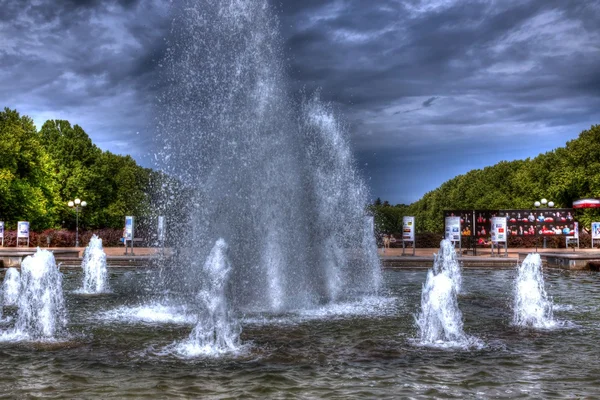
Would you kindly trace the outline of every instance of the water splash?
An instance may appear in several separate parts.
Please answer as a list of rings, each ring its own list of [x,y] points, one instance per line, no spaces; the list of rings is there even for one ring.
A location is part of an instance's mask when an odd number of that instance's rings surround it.
[[[57,267],[53,254],[46,250],[38,248],[34,254],[25,258],[21,265],[21,284],[17,316],[14,330],[3,335],[2,339],[15,340],[53,340],[58,338],[66,332],[67,318],[62,289],[62,276]]]
[[[451,241],[444,239],[440,244],[440,249],[438,253],[434,255],[434,259],[433,270],[436,275],[443,270],[451,280],[456,294],[460,294],[462,289],[462,271],[460,262],[458,261],[458,257],[454,245]]]
[[[205,279],[203,290],[198,294],[201,310],[197,323],[187,341],[178,344],[175,349],[178,354],[189,357],[202,356],[217,356],[228,353],[236,353],[240,348],[240,338],[241,328],[238,322],[232,315],[227,301],[226,290],[231,268],[227,255],[228,246],[223,239],[218,239],[204,265],[203,270]]]
[[[422,290],[421,303],[421,311],[415,319],[419,330],[419,344],[443,347],[463,347],[480,346],[481,342],[477,339],[466,335],[463,328],[462,314],[458,305],[457,294],[461,287],[462,278],[460,265],[457,261],[453,244],[447,240],[442,240],[439,252],[435,258],[433,268],[428,271],[427,278]]]
[[[83,282],[83,286],[79,293],[84,293],[88,294],[97,293],[105,293],[110,291],[108,279],[106,256],[102,244],[102,239],[95,235],[94,234],[85,250],[82,264],[82,268],[84,273]]]
[[[514,311],[513,320],[513,324],[520,327],[540,328],[545,329],[552,328],[557,325],[557,321],[553,317],[553,303],[548,297],[546,292],[542,270],[542,263],[540,255],[536,253],[530,253],[518,267],[515,283]]]
[[[20,292],[20,275],[19,271],[15,268],[9,268],[6,272],[2,286],[3,300],[3,306],[16,306],[17,304]]]
[[[197,258],[204,259],[211,250],[214,238],[222,237],[230,244],[232,307],[280,311],[299,308],[311,309],[323,304],[376,294],[381,284],[381,272],[373,230],[367,228],[364,218],[369,196],[356,168],[344,126],[336,118],[330,106],[321,102],[317,96],[304,95],[300,101],[289,95],[277,22],[267,0],[248,1],[230,0],[200,2],[185,0],[177,4],[166,56],[162,63],[163,91],[159,97],[157,139],[162,150],[157,153],[158,167],[181,184],[180,196],[173,196],[173,190],[166,190],[163,206],[174,211],[169,220],[176,221],[187,234],[177,238],[177,268],[187,268],[180,289],[196,294],[202,284]]]

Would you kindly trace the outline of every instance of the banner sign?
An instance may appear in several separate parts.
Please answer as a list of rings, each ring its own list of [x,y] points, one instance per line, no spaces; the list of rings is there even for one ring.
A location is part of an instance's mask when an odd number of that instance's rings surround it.
[[[157,232],[158,240],[162,242],[165,238],[165,217],[163,216],[158,216],[158,227]]]
[[[592,222],[592,226],[591,231],[592,239],[600,239],[600,222]]]
[[[3,238],[4,234],[4,222],[2,221],[0,221],[0,236],[2,236]]]
[[[579,238],[579,229],[578,222],[574,222],[574,236],[575,238]]]
[[[445,218],[445,239],[449,240],[453,242],[459,242],[461,237],[461,216],[450,216]]]
[[[125,240],[132,240],[134,236],[134,217],[132,216],[126,216],[125,221]]]
[[[507,241],[507,219],[503,216],[499,217],[495,216],[491,218],[491,239],[494,243],[505,242]]]
[[[27,221],[19,221],[17,227],[17,238],[29,238],[29,222]]]
[[[407,241],[414,242],[415,238],[415,217],[413,216],[404,216],[403,219],[403,226],[402,237],[403,241]]]

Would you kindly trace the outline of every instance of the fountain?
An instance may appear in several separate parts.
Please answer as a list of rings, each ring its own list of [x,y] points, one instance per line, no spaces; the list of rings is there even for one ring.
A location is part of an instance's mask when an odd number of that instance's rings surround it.
[[[530,253],[518,267],[515,285],[513,325],[521,327],[538,328],[551,328],[556,326],[557,324],[553,317],[553,303],[548,297],[545,288],[544,279],[542,271],[542,263],[540,255],[536,253]]]
[[[106,255],[103,249],[102,243],[102,239],[95,235],[94,234],[85,250],[82,264],[82,268],[84,273],[83,282],[83,288],[78,292],[87,294],[100,293],[104,293],[109,291],[106,261]]]
[[[434,258],[434,264],[432,269],[428,271],[426,281],[423,286],[421,300],[421,311],[416,318],[416,323],[419,329],[419,343],[423,345],[437,345],[445,347],[464,347],[478,343],[477,340],[466,335],[463,330],[462,314],[458,306],[457,297],[458,291],[461,287],[462,277],[460,266],[456,257],[453,243],[447,240],[442,240],[439,252]]]
[[[13,328],[0,335],[0,387],[16,398],[50,396],[61,398],[469,398],[555,397],[598,398],[600,280],[588,274],[548,274],[546,279],[560,295],[562,310],[574,322],[569,336],[510,329],[505,322],[513,313],[505,307],[514,283],[511,270],[462,270],[450,243],[443,242],[431,270],[379,270],[371,220],[363,218],[367,192],[358,178],[345,136],[330,107],[311,95],[297,101],[287,96],[278,31],[266,0],[171,1],[177,13],[164,62],[159,124],[164,150],[157,155],[167,176],[164,203],[158,204],[173,223],[170,240],[177,245],[172,263],[159,268],[115,269],[109,277],[112,296],[82,296],[75,292],[81,285],[81,270],[64,273],[64,300],[61,279],[51,254],[42,250],[24,261],[19,309],[5,308],[4,313],[18,315],[0,326]],[[338,27],[340,44],[361,42],[363,35],[342,29],[344,4],[313,5],[323,13],[320,19],[307,12],[301,21],[304,36],[319,34],[310,27]],[[487,340],[485,351],[467,351],[481,343],[464,333],[462,313],[470,332]],[[420,306],[418,339],[414,340],[415,318],[412,312]],[[67,330],[65,304],[69,306],[69,341],[59,341]],[[469,294],[457,299],[463,280]],[[371,13],[387,12],[388,6],[372,7]],[[281,7],[299,7],[300,2],[283,2]],[[381,41],[395,39],[383,31]]]
[[[288,94],[277,23],[266,1],[211,1],[201,4],[187,0],[176,10],[165,59],[161,62],[164,85],[158,111],[159,168],[178,180],[182,187],[176,196],[169,189],[161,206],[175,211],[168,218],[180,225],[177,256],[172,266],[184,270],[175,290],[199,293],[203,276],[196,260],[208,258],[216,238],[223,238],[229,245],[231,297],[227,300],[234,310],[259,310],[273,312],[307,309],[376,293],[380,285],[381,275],[373,232],[365,223],[365,207],[368,201],[367,189],[358,175],[343,125],[337,121],[330,106],[321,102],[317,96],[302,95],[298,101]]]
[[[240,348],[239,338],[241,331],[238,321],[233,318],[227,302],[226,289],[231,271],[231,266],[227,257],[228,246],[223,239],[218,239],[211,251],[203,267],[203,288],[197,296],[201,306],[199,319],[188,340],[176,346],[177,352],[185,356],[196,356],[201,355],[212,356],[235,352]]]
[[[17,305],[18,300],[20,291],[20,275],[19,271],[15,268],[8,268],[5,275],[2,285],[3,301],[3,306],[13,306]]]
[[[20,340],[52,340],[57,338],[65,332],[67,322],[65,305],[62,290],[62,276],[57,267],[53,254],[46,250],[38,248],[36,253],[25,258],[21,265],[21,283],[16,322],[13,330],[2,335],[3,339]]]

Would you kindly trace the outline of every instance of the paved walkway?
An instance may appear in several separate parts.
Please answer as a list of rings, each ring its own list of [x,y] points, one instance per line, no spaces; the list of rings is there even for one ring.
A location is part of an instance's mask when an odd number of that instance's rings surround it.
[[[508,258],[518,258],[519,253],[531,253],[535,252],[542,253],[574,253],[599,252],[600,249],[582,249],[548,248],[546,249],[540,248],[517,248],[508,248]],[[378,254],[382,257],[402,257],[402,248],[392,248],[388,249],[378,248]],[[415,248],[415,256],[428,257],[438,253],[439,248]],[[470,251],[462,256],[466,258],[473,257],[491,257],[491,248],[477,248],[477,256],[473,256],[472,252]],[[412,248],[406,248],[405,253],[410,256],[412,253]],[[501,254],[504,255],[504,248],[501,249]],[[497,255],[498,249],[495,249]]]

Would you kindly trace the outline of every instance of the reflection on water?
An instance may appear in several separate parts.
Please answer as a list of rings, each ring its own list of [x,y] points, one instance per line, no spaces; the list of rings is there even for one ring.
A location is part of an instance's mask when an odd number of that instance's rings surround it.
[[[239,355],[226,355],[221,358],[183,358],[163,352],[173,342],[185,340],[196,321],[190,308],[151,292],[152,272],[111,272],[110,283],[114,293],[100,296],[83,296],[74,292],[82,283],[81,273],[67,272],[64,278],[64,295],[69,317],[69,341],[58,343],[0,343],[0,389],[16,398],[32,396],[63,398],[167,398],[172,397],[195,398],[235,397],[244,398],[433,398],[437,397],[504,398],[524,397],[551,398],[599,397],[600,283],[595,273],[547,273],[545,278],[547,294],[553,297],[555,318],[569,322],[568,327],[540,330],[518,328],[512,324],[513,288],[517,270],[464,270],[463,287],[458,299],[463,316],[465,334],[479,337],[484,344],[481,349],[440,349],[412,345],[419,334],[413,316],[419,309],[422,284],[426,276],[426,270],[385,271],[384,289],[380,296],[302,311],[266,314],[242,309],[236,314],[242,326],[241,341],[247,345]],[[9,330],[14,320],[0,325],[1,330]],[[14,317],[15,309],[7,307],[4,314]]]

